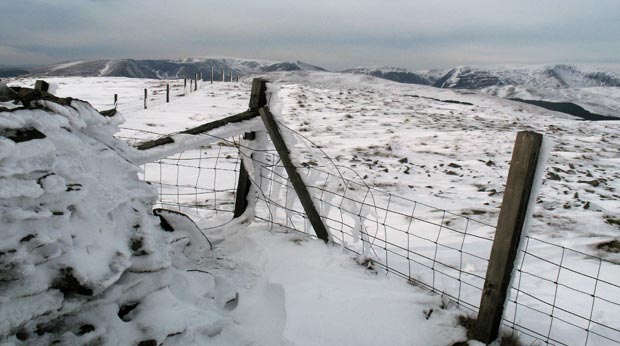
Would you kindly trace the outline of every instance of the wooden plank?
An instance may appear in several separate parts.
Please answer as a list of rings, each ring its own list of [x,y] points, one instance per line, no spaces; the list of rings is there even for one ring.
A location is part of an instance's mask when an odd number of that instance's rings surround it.
[[[492,342],[498,337],[499,329],[506,299],[526,217],[536,171],[543,135],[535,132],[524,131],[518,133],[512,157],[503,200],[489,262],[477,320],[474,327],[474,335],[475,339],[487,344]]]
[[[280,132],[277,124],[271,113],[267,107],[261,107],[259,112],[272,141],[278,153],[293,186],[298,196],[304,210],[318,238],[322,239],[323,241],[328,242],[330,237],[328,231],[323,223],[319,214],[316,209],[311,197],[303,180],[292,163],[287,146]]]
[[[242,122],[259,116],[258,112],[250,110],[211,122],[189,129],[182,131],[176,134],[187,134],[196,135],[207,132],[232,123]],[[144,142],[138,145],[136,149],[143,150],[147,150],[162,145],[174,143],[174,141],[170,135],[153,140]]]

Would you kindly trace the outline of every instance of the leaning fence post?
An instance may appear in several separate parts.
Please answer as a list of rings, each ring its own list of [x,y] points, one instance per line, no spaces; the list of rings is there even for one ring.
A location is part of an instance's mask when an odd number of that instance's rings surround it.
[[[303,180],[297,171],[291,160],[289,150],[281,134],[277,123],[268,107],[260,107],[259,112],[265,126],[275,148],[278,153],[293,187],[312,226],[318,238],[326,242],[330,240],[329,233],[318,212],[310,194]]]
[[[535,178],[543,138],[542,134],[529,131],[522,131],[517,134],[502,204],[488,266],[477,320],[474,326],[474,339],[487,344],[493,342],[498,336],[505,304],[518,251],[527,214]]]
[[[144,92],[144,109],[147,109],[147,90],[145,87]]]
[[[167,82],[166,87],[166,103],[169,103],[170,99],[169,97],[170,91],[169,85]]]

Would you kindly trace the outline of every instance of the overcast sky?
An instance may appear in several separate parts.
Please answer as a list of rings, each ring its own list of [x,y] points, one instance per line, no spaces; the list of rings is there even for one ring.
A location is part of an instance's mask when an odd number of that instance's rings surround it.
[[[620,0],[314,0],[310,1],[280,0],[246,1],[230,0],[0,0],[0,65],[43,64],[72,60],[106,58],[176,58],[200,56],[230,56],[279,60],[300,60],[332,69],[369,65],[396,66],[414,70],[433,67],[440,68],[466,64],[546,63],[576,63],[613,64],[620,63]]]

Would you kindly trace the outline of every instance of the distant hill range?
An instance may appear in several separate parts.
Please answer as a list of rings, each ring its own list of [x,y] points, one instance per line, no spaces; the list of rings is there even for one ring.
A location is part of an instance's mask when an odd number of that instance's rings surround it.
[[[429,85],[439,88],[464,89],[474,89],[492,95],[506,98],[573,115],[589,120],[608,120],[620,118],[620,74],[593,67],[581,67],[563,64],[556,65],[510,66],[475,67],[461,66],[446,70],[429,70],[412,72],[398,68],[359,68],[342,71],[349,73],[362,73],[402,83]]]
[[[598,68],[562,64],[552,65],[503,66],[489,66],[483,67],[463,66],[442,70],[425,70],[412,72],[402,68],[388,67],[360,67],[339,71],[343,73],[363,74],[397,82],[433,86],[439,88],[464,89],[474,89],[492,95],[515,100],[558,111],[563,110],[567,113],[589,119],[604,119],[609,116],[620,118],[620,71],[613,72]],[[202,72],[205,79],[210,78],[211,68],[214,68],[214,79],[221,80],[223,70],[227,80],[231,73],[236,76],[282,71],[327,71],[323,68],[299,61],[279,62],[266,60],[210,57],[170,60],[142,60],[132,59],[76,61],[41,67],[27,68],[13,68],[0,66],[0,78],[16,77],[21,75],[41,77],[54,76],[115,77],[166,79],[190,77]],[[584,117],[579,107],[592,113]]]
[[[392,67],[359,67],[340,71],[344,73],[365,74],[402,83],[426,85],[432,85],[433,83],[428,79],[418,74],[405,70],[407,69]]]
[[[482,89],[491,87],[514,86],[522,86],[538,88],[558,88],[607,86],[620,87],[620,75],[612,72],[592,69],[587,70],[571,65],[560,64],[556,65],[513,67],[509,66],[489,67],[477,67],[461,66],[446,70],[428,70],[411,72],[401,68],[389,67],[360,67],[341,71],[345,73],[360,73],[403,83],[430,85],[440,88],[471,89]]]
[[[232,58],[189,58],[191,59],[167,60],[142,60],[132,59],[75,61],[30,69],[20,75],[44,76],[72,76],[95,77],[119,77],[160,79],[192,77],[197,73],[203,73],[203,78],[210,78],[211,69],[213,66],[215,79],[222,79],[222,70],[225,74],[225,78],[229,78],[231,71],[234,76],[265,72],[284,71],[325,71],[323,68],[299,61],[285,62],[277,62],[265,60],[256,60]]]

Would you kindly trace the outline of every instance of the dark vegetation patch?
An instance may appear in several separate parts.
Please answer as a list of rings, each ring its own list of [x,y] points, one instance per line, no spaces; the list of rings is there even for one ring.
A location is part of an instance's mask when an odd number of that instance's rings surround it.
[[[28,70],[12,68],[2,68],[4,69],[0,69],[0,78],[18,77],[19,76],[25,75],[30,73]]]
[[[550,110],[567,114],[579,117],[585,120],[595,121],[612,120],[620,120],[620,117],[605,116],[603,115],[592,113],[580,106],[576,104],[568,102],[555,102],[535,100],[528,100],[516,98],[510,98],[510,100],[529,104],[533,105]]]
[[[422,96],[416,95],[406,95],[404,96],[409,96],[411,97],[427,99],[439,102],[464,105],[470,106],[474,106],[474,104],[467,102],[452,100],[443,100],[435,98]]]
[[[616,240],[611,240],[611,241],[600,243],[595,246],[599,250],[611,253],[620,253],[620,241]]]

